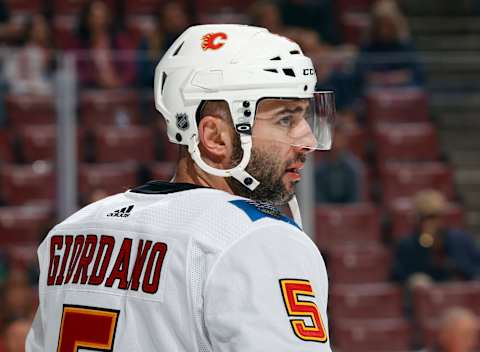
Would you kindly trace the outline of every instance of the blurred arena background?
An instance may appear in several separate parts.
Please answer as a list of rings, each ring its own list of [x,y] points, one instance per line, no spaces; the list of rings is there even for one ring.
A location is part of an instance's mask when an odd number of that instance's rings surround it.
[[[312,234],[326,261],[330,278],[329,314],[331,339],[336,351],[376,352],[439,351],[480,351],[477,319],[480,315],[480,256],[478,250],[480,229],[480,3],[475,0],[397,0],[287,0],[269,1],[237,0],[107,0],[103,1],[65,0],[0,0],[0,290],[0,352],[23,351],[23,338],[36,308],[36,247],[51,226],[85,204],[152,179],[170,180],[177,150],[168,140],[153,103],[153,69],[165,50],[188,25],[203,23],[240,23],[260,25],[298,42],[316,64],[319,90],[335,90],[337,101],[337,125],[333,152],[317,154],[311,164],[301,196],[312,226]]]

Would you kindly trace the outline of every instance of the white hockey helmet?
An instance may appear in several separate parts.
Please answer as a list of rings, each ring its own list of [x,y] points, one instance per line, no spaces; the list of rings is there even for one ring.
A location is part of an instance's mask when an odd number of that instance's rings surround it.
[[[216,176],[234,177],[250,190],[254,190],[260,183],[245,171],[250,159],[252,144],[251,131],[254,123],[256,110],[261,99],[268,98],[282,99],[287,98],[309,99],[311,103],[306,124],[300,130],[314,136],[316,142],[304,147],[325,150],[330,149],[332,140],[332,127],[334,116],[334,104],[331,92],[314,92],[316,83],[316,74],[311,60],[303,54],[298,44],[284,37],[273,34],[264,28],[241,25],[201,25],[188,28],[171,46],[156,67],[154,85],[155,105],[166,121],[168,138],[171,142],[188,146],[192,158],[201,169]],[[228,104],[236,131],[239,135],[243,152],[243,157],[239,164],[228,170],[213,168],[203,161],[198,146],[199,141],[196,115],[203,101],[222,100]],[[291,144],[303,146],[297,133],[297,137],[292,137]]]

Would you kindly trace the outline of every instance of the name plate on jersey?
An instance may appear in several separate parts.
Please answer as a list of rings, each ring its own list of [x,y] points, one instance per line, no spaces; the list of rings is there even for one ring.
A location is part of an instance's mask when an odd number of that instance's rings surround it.
[[[156,300],[161,300],[163,290],[164,274],[170,248],[166,242],[140,234],[122,236],[105,234],[67,234],[63,235],[55,234],[48,239],[50,248],[49,267],[45,285],[49,288],[71,288],[95,291],[100,290],[125,295]]]

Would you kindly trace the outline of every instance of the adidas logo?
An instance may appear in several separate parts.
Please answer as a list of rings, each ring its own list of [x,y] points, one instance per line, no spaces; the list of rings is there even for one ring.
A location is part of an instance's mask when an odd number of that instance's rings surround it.
[[[129,216],[131,211],[134,207],[134,205],[130,205],[130,206],[119,209],[112,212],[107,215],[109,217],[121,217],[125,218]]]

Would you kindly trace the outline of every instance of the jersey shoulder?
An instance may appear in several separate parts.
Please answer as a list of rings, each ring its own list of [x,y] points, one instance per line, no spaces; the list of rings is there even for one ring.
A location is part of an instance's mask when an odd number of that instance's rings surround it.
[[[124,193],[117,193],[94,202],[87,205],[81,208],[57,225],[66,225],[79,222],[86,221],[93,221],[99,217],[103,214],[102,210],[111,208],[113,213],[116,205],[122,202]]]
[[[215,247],[221,251],[225,250],[235,242],[246,238],[253,234],[273,231],[282,233],[281,237],[286,236],[291,236],[296,238],[301,241],[311,242],[309,238],[293,220],[283,214],[275,207],[268,203],[254,201],[241,197],[228,194],[220,191],[216,191],[200,201],[204,206],[204,210],[201,216],[196,219],[191,225],[191,230],[197,229],[195,236],[194,241],[207,243]]]

